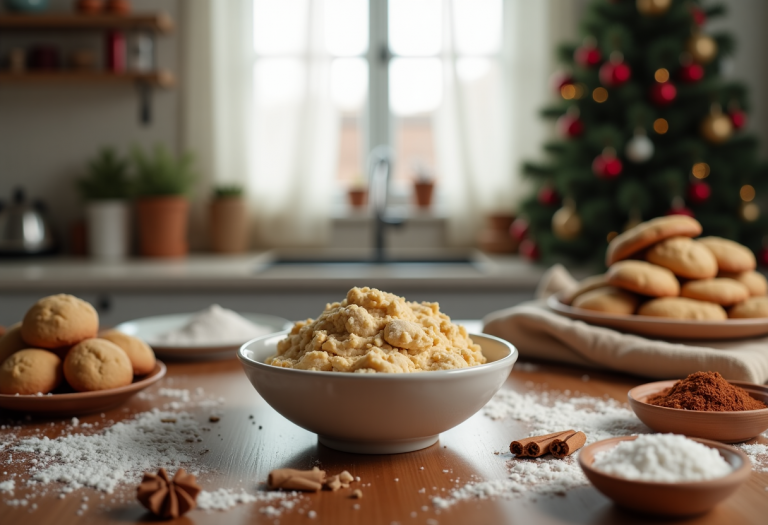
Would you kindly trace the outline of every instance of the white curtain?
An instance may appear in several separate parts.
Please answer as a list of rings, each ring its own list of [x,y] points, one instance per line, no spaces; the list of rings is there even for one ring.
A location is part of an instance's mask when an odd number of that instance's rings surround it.
[[[444,5],[444,90],[443,102],[435,116],[436,150],[442,178],[442,190],[449,213],[449,241],[455,245],[471,245],[486,216],[491,213],[512,212],[527,190],[522,180],[520,166],[524,160],[539,157],[542,143],[551,128],[539,117],[539,110],[553,98],[548,79],[554,68],[554,48],[557,43],[573,34],[573,0],[504,0],[503,45],[500,56],[482,58],[462,57],[457,46],[457,22],[467,4],[453,0],[445,0]]]
[[[236,183],[244,187],[251,205],[256,243],[261,246],[317,245],[325,242],[329,232],[330,216],[328,209],[335,171],[338,132],[335,111],[330,95],[330,58],[326,55],[323,36],[322,0],[293,0],[302,16],[303,44],[300,53],[287,57],[257,59],[254,50],[254,6],[268,9],[269,2],[256,3],[252,0],[186,0],[184,4],[184,146],[195,153],[202,176],[198,195],[208,195],[212,186]],[[198,231],[204,229],[204,207],[201,203],[196,211]]]

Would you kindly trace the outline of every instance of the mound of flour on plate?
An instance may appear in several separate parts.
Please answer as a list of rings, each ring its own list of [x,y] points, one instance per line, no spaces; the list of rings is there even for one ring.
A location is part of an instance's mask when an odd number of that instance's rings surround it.
[[[241,344],[248,340],[268,334],[274,331],[271,327],[254,324],[233,311],[214,304],[204,310],[193,314],[187,323],[181,327],[158,335],[153,338],[152,343],[160,345],[177,346],[219,345],[236,344]]]

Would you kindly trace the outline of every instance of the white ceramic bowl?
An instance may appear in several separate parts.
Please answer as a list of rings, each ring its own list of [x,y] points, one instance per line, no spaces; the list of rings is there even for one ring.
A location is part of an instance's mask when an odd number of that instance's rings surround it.
[[[428,447],[437,442],[439,433],[457,426],[481,409],[499,389],[507,378],[518,356],[516,348],[504,340],[484,334],[471,334],[473,341],[480,345],[488,363],[478,366],[450,371],[434,371],[410,374],[362,374],[297,370],[271,366],[263,363],[268,357],[275,354],[277,342],[285,337],[288,330],[250,341],[239,349],[238,356],[251,383],[270,406],[293,423],[318,435],[319,442],[331,448],[353,453],[386,454],[409,452]]]

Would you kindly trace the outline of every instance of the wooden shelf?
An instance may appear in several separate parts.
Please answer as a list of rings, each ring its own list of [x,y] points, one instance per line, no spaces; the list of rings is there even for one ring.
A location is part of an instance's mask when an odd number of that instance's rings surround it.
[[[95,71],[32,71],[21,73],[14,73],[4,71],[0,73],[0,85],[7,84],[29,84],[48,85],[75,84],[79,83],[98,84],[140,83],[147,85],[166,88],[172,86],[175,80],[172,73],[165,71],[115,73]]]
[[[144,30],[162,33],[170,32],[173,28],[173,23],[170,17],[164,13],[154,14],[143,14],[139,13],[126,15],[89,15],[73,13],[45,13],[21,15],[0,14],[0,29],[13,30],[107,30],[112,29],[135,30]]]

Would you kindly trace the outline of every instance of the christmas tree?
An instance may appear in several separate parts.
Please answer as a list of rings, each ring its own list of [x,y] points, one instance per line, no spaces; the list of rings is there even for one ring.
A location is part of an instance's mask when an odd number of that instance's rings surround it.
[[[685,214],[695,217],[703,226],[704,234],[725,237],[749,246],[766,265],[768,252],[762,247],[768,224],[755,200],[768,189],[768,166],[758,161],[756,138],[743,132],[748,108],[745,86],[721,78],[721,59],[733,51],[734,41],[728,34],[706,34],[706,20],[725,14],[722,6],[704,7],[696,0],[593,0],[582,22],[583,41],[577,45],[562,45],[558,54],[566,67],[554,82],[559,101],[543,110],[543,117],[555,119],[559,138],[544,145],[548,161],[525,164],[525,172],[535,183],[535,192],[521,204],[520,216],[511,227],[511,234],[521,241],[520,250],[525,257],[545,263],[564,262],[602,266],[607,243],[618,234],[642,221],[668,214]]]

